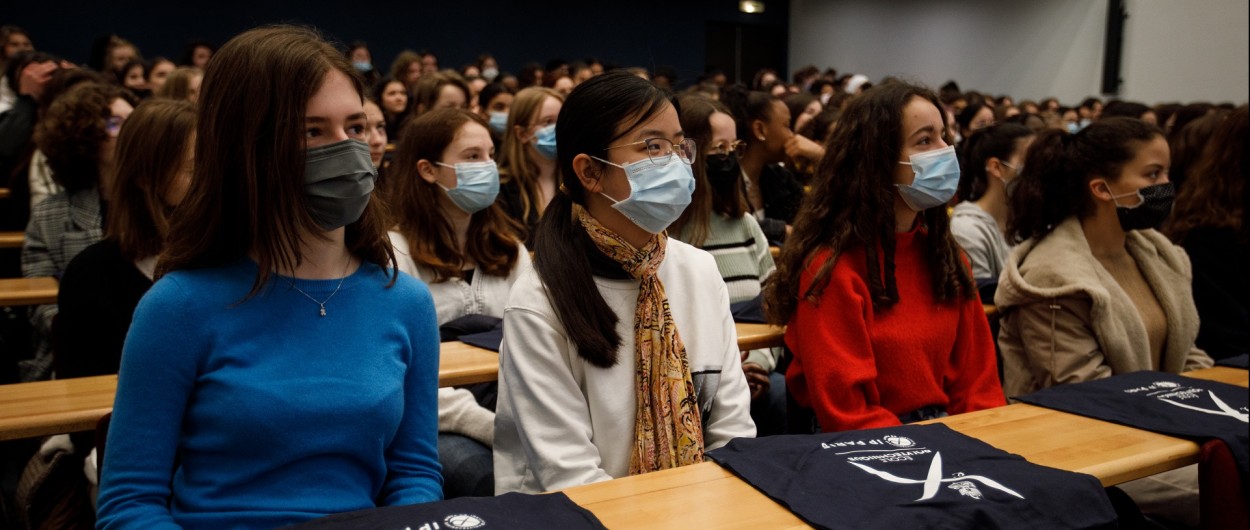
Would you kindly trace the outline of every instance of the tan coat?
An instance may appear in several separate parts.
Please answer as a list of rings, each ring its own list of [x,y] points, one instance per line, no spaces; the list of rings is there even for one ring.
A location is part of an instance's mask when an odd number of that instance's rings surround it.
[[[1002,274],[994,301],[1002,315],[998,341],[1003,357],[1005,394],[1009,397],[1025,394],[1050,386],[1104,378],[1115,374],[1152,369],[1150,351],[1145,325],[1131,299],[1093,255],[1077,218],[1069,218],[1040,240],[1030,239],[1013,250]],[[1155,230],[1128,231],[1126,246],[1167,317],[1167,339],[1160,363],[1162,371],[1177,373],[1212,366],[1212,360],[1194,345],[1199,327],[1199,318],[1193,300],[1191,286],[1192,271],[1187,254]]]

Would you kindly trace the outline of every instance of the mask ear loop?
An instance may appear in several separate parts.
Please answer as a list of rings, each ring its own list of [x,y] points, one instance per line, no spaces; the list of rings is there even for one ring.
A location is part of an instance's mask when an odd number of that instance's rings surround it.
[[[1132,192],[1117,195],[1111,190],[1108,182],[1104,178],[1102,182],[1114,205],[1119,208],[1134,209],[1144,204],[1146,199],[1141,194],[1139,189]],[[1123,198],[1134,195],[1138,195],[1139,201],[1136,205],[1128,206],[1130,205],[1120,205],[1118,202],[1118,198]]]

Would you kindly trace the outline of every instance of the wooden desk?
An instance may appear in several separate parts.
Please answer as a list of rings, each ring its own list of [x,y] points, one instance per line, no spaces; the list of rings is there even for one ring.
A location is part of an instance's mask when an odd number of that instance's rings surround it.
[[[999,315],[998,311],[995,305],[991,304],[983,304],[983,310],[988,320],[992,320],[996,319]]]
[[[9,189],[7,188],[0,188],[0,199],[6,198],[10,197],[11,193]]]
[[[736,323],[737,339],[740,351],[783,346],[784,342],[785,327],[772,326],[768,324]]]
[[[771,254],[774,259],[778,258],[781,252],[781,248],[776,246],[770,246],[769,249]]]
[[[571,500],[595,514],[605,527],[615,529],[670,529],[675,527],[754,530],[765,529],[806,529],[810,528],[788,510],[714,462],[705,462],[689,466],[571,488],[563,490]]]
[[[1042,465],[1092,474],[1108,485],[1197,462],[1198,444],[1183,440],[1025,404],[1018,404],[940,419],[935,421]],[[789,529],[810,528],[792,513],[712,461],[686,467],[566,489],[565,493],[575,502],[594,513],[607,528],[670,529],[678,519],[683,526],[732,529]],[[1184,374],[1247,387],[1248,371],[1219,367]]]
[[[0,248],[22,248],[24,244],[24,232],[20,231],[6,231],[4,232],[0,232]]]
[[[58,284],[57,279],[50,277],[39,277],[35,278],[10,278],[0,279],[0,306],[11,306],[53,304],[57,302]]]
[[[1000,449],[1020,455],[1037,464],[1089,474],[1099,478],[1104,485],[1109,486],[1192,464],[1197,462],[1199,446],[1193,442],[1072,414],[1026,404],[1013,405],[943,418],[923,423],[943,423],[955,430],[986,442]],[[1246,370],[1217,367],[1188,373],[1183,375],[1247,387],[1248,378]]]
[[[112,409],[117,382],[117,375],[91,377],[5,385],[0,385],[0,440],[16,439],[71,432],[93,430],[97,421]]]
[[[117,383],[117,375],[100,376],[18,384],[0,385],[0,441],[71,432],[93,430],[98,419],[112,410]],[[496,380],[498,368],[498,354],[459,342],[442,343],[440,357],[439,386],[451,386]]]
[[[494,381],[498,378],[499,357],[498,353],[457,341],[441,343],[439,378],[439,383],[442,387],[463,385],[475,383]]]

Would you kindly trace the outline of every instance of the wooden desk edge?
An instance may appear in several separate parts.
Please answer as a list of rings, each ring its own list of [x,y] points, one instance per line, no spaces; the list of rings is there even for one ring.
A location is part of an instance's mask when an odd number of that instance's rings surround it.
[[[0,279],[0,306],[9,305],[19,306],[23,305],[56,304],[59,287],[59,283],[54,277],[35,277],[33,278],[6,278]]]
[[[68,411],[44,413],[33,418],[25,417],[0,418],[0,441],[39,437],[54,434],[88,431],[94,430],[99,419],[112,410],[113,396],[115,392],[116,376],[99,376],[85,379],[95,379],[101,377],[112,377],[114,386],[109,391],[107,404],[96,407],[86,407]],[[439,388],[494,381],[497,380],[498,368],[497,362],[493,363],[485,362],[439,370]],[[482,357],[483,361],[497,359],[495,352],[464,345],[478,353],[487,353],[490,357]],[[63,395],[66,391],[58,390],[57,395]],[[1,390],[12,385],[0,385]],[[72,379],[62,380],[62,382],[75,381]],[[42,383],[18,383],[22,384],[44,384]]]
[[[737,332],[737,341],[740,352],[758,349],[784,346],[785,327],[765,324],[736,323],[735,328]],[[749,331],[744,334],[743,330],[745,326]]]
[[[9,428],[0,425],[0,441],[39,437],[53,434],[70,433],[94,430],[99,419],[112,411],[112,406],[100,408],[45,415],[36,423],[25,424],[21,427]]]

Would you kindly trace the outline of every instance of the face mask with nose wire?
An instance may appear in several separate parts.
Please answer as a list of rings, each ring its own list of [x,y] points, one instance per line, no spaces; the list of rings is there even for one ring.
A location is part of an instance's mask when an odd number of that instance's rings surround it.
[[[663,231],[678,218],[690,203],[695,184],[691,167],[675,154],[670,156],[667,163],[658,164],[649,159],[645,159],[622,165],[596,157],[592,158],[624,170],[631,188],[631,196],[619,201],[601,192],[602,196],[613,202],[613,208],[622,213],[636,225],[650,233],[657,234]]]
[[[897,162],[901,164],[911,166],[916,176],[911,184],[896,184],[902,199],[913,210],[918,212],[948,203],[954,196],[958,187],[960,170],[954,146],[947,147],[909,156],[909,162]]]
[[[490,160],[479,162],[463,162],[452,165],[435,161],[437,165],[454,169],[457,177],[457,184],[455,188],[447,188],[439,184],[454,204],[466,213],[473,214],[486,208],[493,204],[499,192],[499,171],[495,162]]]
[[[356,222],[367,206],[377,178],[376,169],[373,165],[369,147],[363,140],[349,139],[333,144],[307,149],[304,178],[304,193],[308,212],[323,230],[329,231]]]

